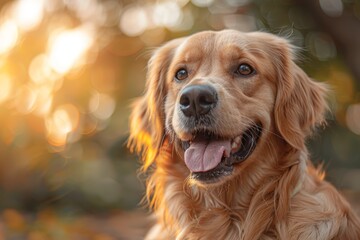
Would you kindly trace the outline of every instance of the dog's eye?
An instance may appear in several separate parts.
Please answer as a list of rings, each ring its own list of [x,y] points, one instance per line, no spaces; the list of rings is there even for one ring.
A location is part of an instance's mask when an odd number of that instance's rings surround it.
[[[175,75],[175,78],[178,80],[183,80],[187,78],[188,77],[188,73],[187,70],[183,69],[181,69],[177,71]]]
[[[243,76],[247,76],[255,72],[254,71],[254,70],[250,65],[246,64],[241,64],[236,71],[236,73]]]

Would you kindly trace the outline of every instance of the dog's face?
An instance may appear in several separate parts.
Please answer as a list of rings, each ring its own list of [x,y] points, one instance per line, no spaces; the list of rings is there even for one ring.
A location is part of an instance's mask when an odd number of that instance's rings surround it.
[[[253,155],[263,135],[270,126],[272,110],[276,96],[274,80],[269,73],[275,71],[268,56],[262,56],[259,44],[247,35],[234,32],[223,34],[208,32],[192,36],[185,40],[176,50],[168,72],[167,82],[168,92],[165,102],[165,116],[167,132],[179,139],[184,151],[184,161],[191,172],[193,178],[203,182],[216,182],[226,176],[231,176],[238,164]]]
[[[325,105],[323,98],[324,88],[320,85],[313,82],[293,63],[290,45],[283,39],[264,33],[242,33],[230,30],[218,32],[202,32],[186,38],[175,40],[162,47],[153,57],[149,65],[147,93],[137,104],[132,117],[132,139],[136,144],[145,145],[145,141],[138,137],[146,132],[151,142],[148,146],[147,159],[152,149],[162,146],[166,138],[187,169],[192,179],[201,184],[220,184],[238,175],[245,164],[254,164],[265,152],[270,135],[277,136],[290,146],[296,148],[303,148],[304,139],[314,124],[321,121]]]

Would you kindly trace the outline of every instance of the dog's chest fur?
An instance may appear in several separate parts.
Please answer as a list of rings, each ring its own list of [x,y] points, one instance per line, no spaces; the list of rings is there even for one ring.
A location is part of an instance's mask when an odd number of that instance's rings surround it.
[[[306,237],[298,239],[307,239],[306,236],[311,236],[316,239],[320,236],[326,236],[330,239],[339,231],[339,227],[332,218],[337,212],[339,206],[335,206],[330,202],[326,202],[327,197],[323,193],[311,194],[311,189],[315,187],[313,176],[306,174],[302,180],[302,184],[294,187],[294,192],[289,196],[291,209],[288,209],[286,221],[278,221],[274,192],[267,179],[267,184],[257,184],[252,188],[235,181],[216,189],[207,190],[192,186],[184,185],[184,180],[175,176],[175,175],[167,175],[167,183],[164,187],[164,198],[157,211],[158,219],[163,219],[160,232],[165,235],[163,239],[250,239],[249,236],[259,234],[257,239],[297,239],[294,237]],[[309,217],[313,215],[323,215],[321,222]],[[308,219],[301,219],[302,214],[310,209]],[[326,215],[322,214],[326,209],[333,210]],[[306,169],[300,168],[305,173]],[[264,194],[262,198],[257,196]],[[296,226],[302,227],[296,230]],[[160,236],[158,232],[154,236]]]

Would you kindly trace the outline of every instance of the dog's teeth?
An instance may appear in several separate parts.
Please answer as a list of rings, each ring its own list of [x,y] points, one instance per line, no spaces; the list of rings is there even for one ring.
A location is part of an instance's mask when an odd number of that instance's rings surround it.
[[[238,151],[240,149],[241,145],[241,136],[237,136],[239,137],[234,138],[231,143],[231,152],[234,153]]]
[[[238,144],[235,142],[233,142],[231,148],[232,146],[232,150],[237,148]]]
[[[241,142],[241,137],[239,136],[235,138],[234,141],[235,143],[240,144]]]
[[[231,151],[233,153],[237,152],[239,150],[240,146],[241,145],[235,142],[233,142],[231,146],[232,146]]]

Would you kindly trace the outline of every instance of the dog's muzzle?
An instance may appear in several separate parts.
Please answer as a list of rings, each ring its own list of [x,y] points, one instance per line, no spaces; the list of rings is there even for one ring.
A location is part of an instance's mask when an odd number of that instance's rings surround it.
[[[235,164],[243,161],[249,157],[255,148],[262,131],[262,124],[255,124],[251,126],[238,136],[231,139],[220,136],[216,134],[217,130],[213,126],[215,120],[212,111],[218,104],[218,96],[216,90],[210,85],[191,85],[184,88],[180,93],[179,106],[183,116],[182,120],[187,130],[194,137],[189,141],[182,141],[184,151],[184,157],[185,163],[191,172],[192,178],[204,182],[209,183],[213,182],[222,176],[230,175],[233,170]]]

